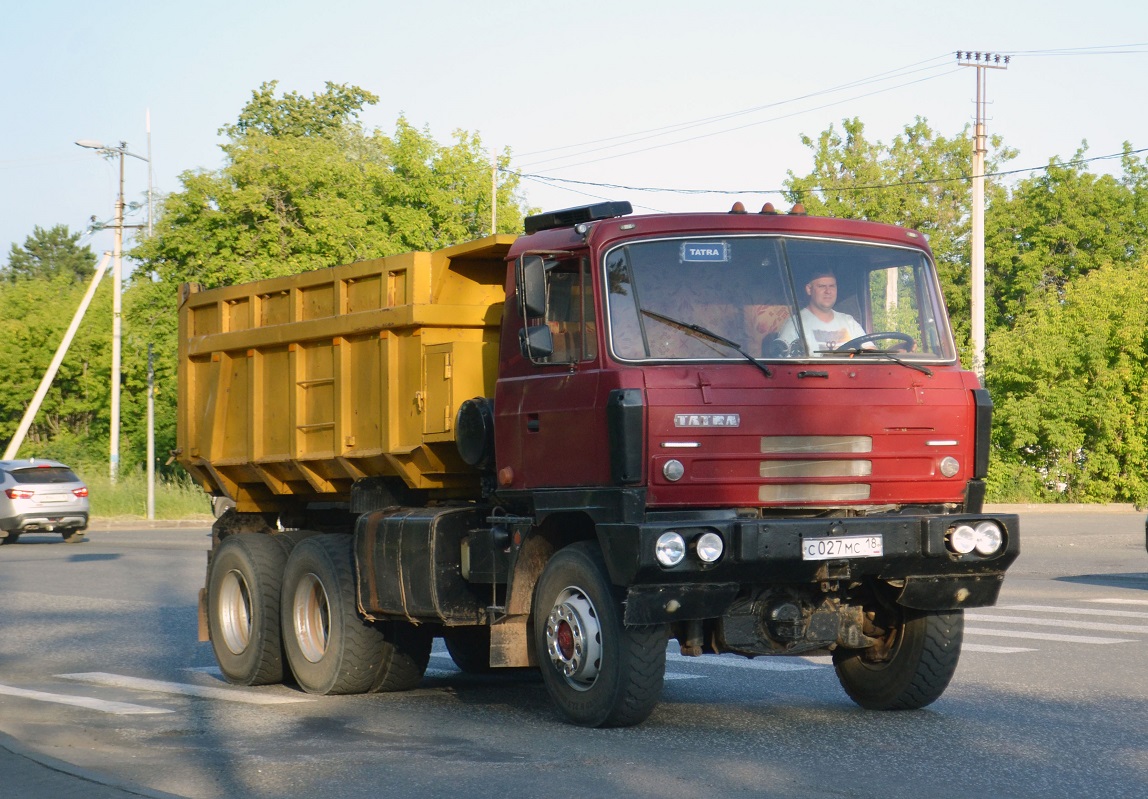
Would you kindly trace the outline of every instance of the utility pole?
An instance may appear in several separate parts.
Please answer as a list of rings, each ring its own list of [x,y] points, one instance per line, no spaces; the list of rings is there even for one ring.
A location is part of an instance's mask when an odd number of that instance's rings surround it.
[[[74,143],[82,147],[96,150],[106,158],[119,157],[119,188],[115,205],[115,233],[113,255],[113,324],[112,333],[109,465],[110,482],[114,485],[118,478],[120,454],[120,417],[122,330],[122,258],[125,202],[124,195],[124,167],[125,155],[150,163],[149,159],[128,151],[126,142],[121,141],[118,147],[107,146],[93,140],[81,140]]]
[[[956,51],[958,65],[976,67],[976,120],[975,124],[972,187],[971,232],[971,329],[973,344],[973,370],[984,384],[985,353],[984,242],[984,183],[987,148],[987,139],[985,131],[985,69],[1006,69],[1011,56],[984,52]]]
[[[491,235],[497,234],[497,151],[492,147],[491,154],[491,195],[492,199],[491,218]]]

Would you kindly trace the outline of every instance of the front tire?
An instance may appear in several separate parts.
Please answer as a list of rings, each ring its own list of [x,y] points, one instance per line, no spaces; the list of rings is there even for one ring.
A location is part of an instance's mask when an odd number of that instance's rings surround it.
[[[851,699],[863,708],[875,710],[902,710],[923,708],[940,697],[948,685],[958,665],[963,635],[963,611],[939,612],[923,612],[900,607],[888,610],[887,626],[882,629],[882,644],[879,649],[851,650],[837,649],[833,654],[833,662],[840,683]]]
[[[535,590],[533,630],[537,657],[548,692],[562,714],[575,724],[593,727],[618,727],[634,725],[646,719],[659,700],[664,678],[667,635],[665,626],[625,626],[622,619],[621,592],[611,584],[601,553],[593,542],[580,542],[556,552],[544,570]]]
[[[3,538],[0,538],[0,545],[13,544],[17,543],[22,533],[13,531],[9,531],[7,535]]]
[[[279,620],[280,588],[287,557],[287,550],[271,536],[257,533],[231,535],[223,540],[213,556],[209,575],[207,600],[210,640],[223,676],[231,683],[241,685],[261,685],[281,682],[284,676],[283,659]]]
[[[298,684],[305,692],[325,695],[404,690],[414,687],[421,679],[429,659],[431,637],[407,622],[386,622],[375,624],[365,621],[358,612],[351,536],[344,535],[318,535],[299,542],[292,552],[285,569],[281,606],[282,633],[288,662]]]

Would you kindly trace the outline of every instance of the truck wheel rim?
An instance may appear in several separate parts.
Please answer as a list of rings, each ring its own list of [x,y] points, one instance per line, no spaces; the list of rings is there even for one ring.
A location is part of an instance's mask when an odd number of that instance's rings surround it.
[[[602,633],[597,612],[589,598],[578,588],[568,587],[561,592],[548,616],[545,632],[547,651],[553,665],[570,686],[578,690],[588,690],[594,683],[601,668]]]
[[[330,632],[330,612],[327,594],[320,580],[313,574],[307,574],[300,581],[295,590],[293,602],[293,619],[295,635],[301,653],[309,662],[318,663],[326,653]]]
[[[252,629],[252,618],[250,590],[242,574],[234,569],[224,575],[220,585],[218,617],[224,644],[231,653],[237,655],[242,654],[250,644]]]

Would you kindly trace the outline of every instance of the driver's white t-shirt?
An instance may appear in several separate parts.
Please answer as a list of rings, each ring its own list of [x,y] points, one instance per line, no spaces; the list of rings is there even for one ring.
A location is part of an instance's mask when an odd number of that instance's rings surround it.
[[[834,311],[831,321],[823,321],[807,308],[803,308],[800,313],[802,326],[804,331],[807,351],[811,356],[836,349],[846,342],[865,334],[864,329],[851,315]],[[778,338],[792,347],[799,337],[792,316],[779,331]]]

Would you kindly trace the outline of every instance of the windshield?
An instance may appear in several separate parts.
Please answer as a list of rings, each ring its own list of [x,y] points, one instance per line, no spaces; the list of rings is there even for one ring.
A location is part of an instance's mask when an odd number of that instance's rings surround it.
[[[915,249],[826,239],[769,236],[670,238],[631,243],[610,250],[604,260],[612,352],[622,360],[743,358],[739,348],[757,358],[776,360],[844,357],[888,353],[904,359],[951,360],[955,353],[937,291],[931,263]]]

